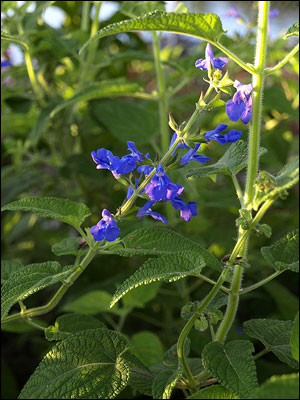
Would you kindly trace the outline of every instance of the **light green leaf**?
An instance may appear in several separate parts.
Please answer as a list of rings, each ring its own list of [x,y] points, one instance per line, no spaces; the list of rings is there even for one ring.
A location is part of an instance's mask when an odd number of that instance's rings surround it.
[[[24,387],[20,394],[19,398],[22,399],[34,398],[39,399],[102,399],[114,398],[127,386],[129,378],[129,367],[123,357],[123,353],[125,352],[128,345],[126,339],[119,333],[105,329],[94,329],[76,333],[55,345],[52,349],[44,358]]]
[[[292,329],[290,340],[292,355],[297,362],[299,363],[299,310],[294,320],[294,325]]]
[[[156,10],[165,11],[165,5],[164,1],[147,1],[149,2],[141,1],[124,1],[121,6],[120,11],[123,14],[131,18],[139,17]]]
[[[123,248],[118,245],[117,247],[110,247],[100,253],[105,254],[116,254],[122,256],[145,255],[169,255],[184,251],[196,252],[202,256],[207,266],[216,269],[220,272],[221,265],[215,256],[197,243],[173,231],[162,228],[143,228],[132,232],[123,238],[122,237]]]
[[[218,162],[212,165],[199,167],[188,171],[186,175],[188,177],[205,177],[221,173],[227,175],[237,174],[240,171],[247,166],[248,158],[248,146],[246,142],[239,140],[231,145],[224,154],[218,161]],[[267,150],[261,146],[260,149],[259,156],[265,154]]]
[[[261,248],[261,252],[263,256],[267,263],[271,266],[277,271],[283,271],[288,269],[294,272],[299,272],[299,231],[298,229],[288,233],[282,238],[278,241],[273,244],[273,245]]]
[[[2,291],[1,296],[2,300],[1,307],[1,320],[5,318],[12,306],[19,301],[23,300],[32,294],[44,288],[55,284],[65,279],[73,272],[74,268],[73,266],[65,267],[64,270],[58,262],[48,262],[32,264],[23,267],[12,273],[2,287]]]
[[[236,340],[227,343],[224,345],[218,342],[213,342],[206,345],[203,350],[202,355],[203,364],[222,385],[241,398],[247,398],[257,386],[256,367],[252,355],[254,348],[253,344],[247,340]]]
[[[217,41],[225,31],[223,30],[220,18],[216,14],[185,13],[181,14],[173,13],[169,13],[158,11],[149,13],[145,16],[132,19],[109,25],[101,30],[85,43],[79,53],[80,55],[85,47],[94,41],[106,36],[131,31],[160,31],[169,32],[191,36],[210,41],[212,43]]]
[[[18,262],[10,260],[1,260],[1,283],[5,283],[9,278],[10,275],[21,268],[25,266],[24,265]]]
[[[128,365],[130,369],[130,376],[128,384],[133,388],[137,390],[141,393],[151,397],[152,395],[152,385],[154,376],[145,364],[144,364],[134,355],[130,351],[126,351],[123,355],[123,359],[125,360]]]
[[[238,397],[228,390],[220,385],[214,385],[209,387],[208,387],[201,390],[187,397],[187,399],[238,399]]]
[[[164,352],[163,346],[157,335],[149,331],[141,331],[138,333],[133,335],[130,342],[130,349],[132,353],[148,367],[162,363]]]
[[[256,389],[251,395],[251,399],[299,399],[299,374],[294,373],[294,374],[275,376],[273,376]]]
[[[63,340],[70,336],[71,334],[89,329],[105,328],[105,326],[102,322],[91,316],[83,314],[66,314],[61,316],[56,319],[55,325],[48,326],[45,330],[45,336],[48,341],[52,341],[56,340],[58,341]]]
[[[254,319],[247,321],[243,324],[244,328],[244,332],[249,336],[257,339],[261,341],[265,346],[268,349],[276,355],[281,361],[286,363],[293,368],[298,368],[297,362],[293,359],[291,351],[290,340],[291,333],[293,325],[293,321],[285,321],[262,319]]]
[[[174,370],[165,370],[160,372],[155,378],[152,385],[152,389],[153,399],[170,399],[173,390],[181,374],[181,369],[177,369],[176,371]]]
[[[151,98],[151,96],[144,93],[142,87],[136,83],[127,82],[122,80],[109,80],[91,84],[75,93],[72,97],[63,101],[54,108],[50,114],[51,119],[60,111],[66,107],[77,102],[86,101],[93,99],[100,98],[110,97],[131,96],[139,98]]]
[[[40,198],[39,196],[34,198],[27,198],[15,201],[7,204],[2,207],[1,211],[9,210],[14,211],[25,211],[34,213],[42,217],[46,217],[53,218],[58,220],[72,225],[76,227],[80,226],[87,217],[91,215],[90,211],[87,206],[81,203],[77,203],[63,198],[47,197]]]
[[[158,282],[154,282],[146,286],[141,286],[134,289],[129,292],[123,297],[122,301],[125,308],[130,308],[134,307],[143,308],[146,303],[154,298],[157,294],[158,290],[162,283]]]
[[[139,286],[148,284],[154,282],[172,282],[194,274],[199,273],[205,264],[201,255],[187,251],[182,251],[182,252],[168,256],[163,256],[156,259],[149,259],[131,276],[124,282],[120,286],[115,293],[112,299],[110,307],[112,307],[127,293],[131,290]]]
[[[69,238],[63,239],[62,241],[54,244],[51,248],[52,252],[56,255],[58,256],[69,255],[79,256],[85,254],[88,250],[85,248],[80,249],[79,246],[82,241],[82,237],[71,237]]]
[[[78,313],[82,313],[92,315],[105,312],[114,311],[109,309],[109,307],[112,297],[108,292],[100,290],[94,290],[76,298],[73,302],[66,304],[63,308],[64,311],[68,311]]]
[[[293,36],[299,36],[299,22],[297,22],[293,24],[288,30],[283,38],[286,40],[288,37]]]

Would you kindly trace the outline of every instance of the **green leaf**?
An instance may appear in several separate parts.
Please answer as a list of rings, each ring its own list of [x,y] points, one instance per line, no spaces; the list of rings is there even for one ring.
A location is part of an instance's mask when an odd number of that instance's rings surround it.
[[[162,283],[158,282],[154,282],[146,286],[141,286],[134,289],[129,292],[124,296],[122,301],[125,308],[130,308],[134,307],[143,308],[146,303],[156,297],[158,290]]]
[[[47,197],[40,198],[39,196],[34,198],[27,198],[15,201],[7,204],[1,208],[1,211],[9,210],[14,211],[26,211],[34,213],[42,217],[46,217],[53,218],[58,220],[72,225],[76,227],[80,226],[87,217],[91,215],[90,211],[87,206],[81,203],[77,203],[63,198]]]
[[[189,251],[181,251],[180,254],[173,254],[169,256],[163,256],[156,259],[149,259],[131,276],[124,282],[122,283],[113,296],[110,307],[112,307],[128,292],[136,287],[158,281],[171,282],[181,279],[187,276],[199,273],[204,266],[203,257],[196,253],[192,253]]]
[[[73,266],[65,267],[64,270],[58,262],[48,262],[32,264],[23,267],[12,273],[2,287],[1,321],[4,317],[5,318],[12,306],[19,301],[23,300],[32,294],[44,288],[55,284],[65,279],[73,272],[74,268]]]
[[[298,229],[288,233],[282,238],[278,241],[273,244],[273,245],[261,248],[261,252],[263,256],[267,263],[271,266],[277,271],[283,271],[288,269],[294,272],[299,272],[299,231]]]
[[[158,116],[156,106],[153,111],[143,100],[138,102],[117,100],[106,100],[98,103],[93,107],[93,114],[98,121],[107,128],[114,137],[127,144],[128,140],[134,141],[138,145],[148,144],[151,139],[158,134]],[[140,129],[142,125],[144,129]]]
[[[203,350],[202,355],[203,364],[221,384],[239,397],[246,398],[253,392],[257,385],[256,369],[252,354],[254,351],[254,346],[249,340],[236,340],[227,343],[224,345],[218,342],[213,342],[206,345]]]
[[[84,254],[88,251],[87,250],[86,248],[79,248],[80,245],[82,241],[82,237],[72,237],[64,239],[62,241],[54,244],[51,248],[52,252],[56,255],[58,256],[69,255],[79,256]]]
[[[238,399],[238,397],[228,390],[220,385],[214,385],[209,387],[208,387],[201,390],[187,397],[187,399]]]
[[[126,340],[121,334],[105,329],[94,329],[81,332],[72,335],[55,345],[52,349],[44,358],[24,387],[20,394],[19,398],[22,399],[34,398],[39,399],[60,399],[75,398],[79,399],[98,398],[113,398],[118,394],[127,386],[129,378],[129,367],[122,355],[125,351],[128,345]]]
[[[177,353],[177,343],[167,350],[164,355],[163,360],[164,365],[168,367],[178,368],[179,361]],[[191,339],[187,338],[184,343],[183,351],[186,358],[187,358],[190,352],[190,340]]]
[[[293,319],[299,308],[299,298],[294,294],[285,286],[276,280],[271,280],[268,284],[264,286],[264,290],[268,293],[276,305],[279,312],[283,319]]]
[[[115,248],[111,247],[107,250],[101,251],[102,254],[116,254],[122,256],[147,255],[171,255],[183,251],[187,251],[196,252],[202,256],[206,264],[206,265],[219,271],[221,270],[221,265],[217,258],[207,250],[199,245],[199,244],[184,237],[173,231],[162,228],[143,228],[132,232],[123,238],[122,237],[123,248],[119,246]]]
[[[45,336],[48,341],[52,341],[56,340],[58,341],[63,340],[70,336],[71,334],[89,329],[105,328],[105,326],[102,322],[91,316],[83,314],[66,314],[61,316],[56,319],[55,325],[48,326],[45,330]]]
[[[299,399],[299,374],[294,373],[294,374],[275,376],[273,376],[256,389],[251,395],[251,399]]]
[[[221,173],[227,175],[237,174],[240,171],[247,166],[248,158],[248,146],[246,142],[239,140],[231,145],[220,159],[215,164],[204,167],[199,167],[188,171],[186,175],[188,177],[206,177],[212,175]],[[260,146],[259,156],[265,154],[267,150]]]
[[[144,364],[134,355],[130,351],[126,351],[123,355],[123,357],[130,369],[130,375],[128,384],[133,388],[137,390],[142,394],[144,394],[148,396],[152,396],[152,385],[154,376],[145,364]]]
[[[138,333],[133,335],[130,342],[130,349],[132,353],[148,367],[162,363],[164,352],[163,346],[157,335],[149,331],[141,331]]]
[[[176,371],[172,370],[165,370],[160,372],[155,378],[152,385],[152,391],[153,399],[168,399],[171,397],[172,391],[174,388],[181,374],[181,369],[177,369]]]
[[[210,41],[212,43],[217,42],[221,35],[227,31],[223,30],[220,18],[216,14],[185,13],[181,14],[173,13],[169,13],[158,11],[149,13],[145,16],[132,19],[109,25],[101,30],[85,43],[78,54],[81,54],[84,48],[96,40],[98,40],[106,36],[131,31],[160,31],[169,32],[191,36]]]
[[[293,36],[299,36],[299,22],[297,22],[293,24],[288,30],[283,38],[284,39],[286,40],[288,37]]]
[[[123,14],[131,18],[142,16],[150,12],[151,11],[159,10],[161,11],[165,11],[165,5],[164,1],[153,1],[149,2],[141,1],[124,1],[121,6],[120,11]]]
[[[297,362],[293,359],[291,351],[290,340],[291,333],[293,325],[293,321],[284,321],[264,319],[255,319],[247,321],[243,324],[244,328],[244,332],[249,336],[257,339],[261,341],[265,346],[268,349],[276,355],[281,361],[286,363],[293,368],[297,368],[298,366]]]
[[[1,324],[1,330],[8,332],[17,333],[22,333],[34,331],[36,332],[36,327],[31,325],[24,319],[18,319],[13,321],[7,322]],[[40,319],[36,318],[31,318],[31,322],[35,323],[41,326],[44,326],[46,330],[48,324],[44,321]]]
[[[299,363],[299,312],[298,312],[294,320],[294,325],[292,329],[290,340],[292,355],[297,362]]]
[[[39,141],[47,127],[50,121],[50,113],[59,102],[58,101],[54,101],[42,108],[36,122],[33,128],[30,132],[28,138],[29,141],[32,146],[35,146]]]
[[[68,311],[78,313],[82,313],[92,315],[105,312],[110,312],[109,307],[112,297],[108,292],[100,290],[94,290],[76,298],[73,302],[66,304],[63,308],[64,311]]]
[[[80,90],[71,97],[63,101],[59,104],[52,110],[50,114],[50,118],[52,118],[60,111],[66,107],[70,105],[78,102],[85,101],[102,98],[110,97],[131,96],[139,98],[147,98],[147,94],[143,92],[143,88],[139,84],[118,80],[106,80],[108,81],[97,82],[90,85]],[[149,99],[152,96],[148,95]]]
[[[9,278],[11,274],[20,269],[23,267],[24,267],[24,265],[18,262],[9,260],[1,260],[1,282],[2,284],[6,282]]]

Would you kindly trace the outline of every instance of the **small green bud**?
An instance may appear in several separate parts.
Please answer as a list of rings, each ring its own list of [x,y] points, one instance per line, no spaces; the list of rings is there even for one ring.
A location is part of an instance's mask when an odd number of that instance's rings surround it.
[[[169,113],[169,125],[174,131],[178,131],[179,129],[178,125],[175,120],[171,113]]]
[[[194,323],[194,325],[195,329],[201,331],[199,332],[204,332],[208,327],[208,322],[205,316],[201,316],[201,317],[197,319]]]

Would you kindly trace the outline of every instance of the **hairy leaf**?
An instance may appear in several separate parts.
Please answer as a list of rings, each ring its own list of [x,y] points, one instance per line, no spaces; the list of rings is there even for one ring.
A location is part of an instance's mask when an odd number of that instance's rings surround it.
[[[240,171],[247,166],[248,158],[248,146],[246,142],[239,140],[231,145],[220,159],[215,164],[207,166],[201,166],[188,171],[186,175],[188,177],[205,177],[221,173],[227,175],[237,174]],[[268,151],[261,146],[259,154],[260,156],[266,153]]]
[[[11,274],[20,269],[23,267],[24,267],[24,265],[18,262],[10,260],[1,260],[1,282],[2,284],[6,282],[9,278]]]
[[[299,22],[297,22],[293,24],[288,30],[283,38],[286,40],[288,37],[293,36],[299,36]]]
[[[56,319],[55,325],[48,326],[45,330],[45,336],[48,341],[63,340],[70,336],[71,334],[89,329],[104,328],[105,326],[102,322],[91,316],[83,314],[66,314],[61,316]]]
[[[111,247],[107,250],[102,251],[103,254],[117,254],[121,256],[146,255],[169,255],[184,251],[189,251],[197,253],[202,256],[207,266],[211,267],[220,271],[221,264],[220,263],[215,256],[202,247],[197,243],[186,238],[173,231],[162,228],[143,228],[135,231],[122,238],[123,248],[118,245],[116,248]]]
[[[201,390],[187,397],[187,399],[238,399],[238,397],[227,389],[223,387],[220,385],[215,385],[208,387]]]
[[[171,397],[172,391],[174,388],[181,374],[181,369],[174,370],[170,369],[172,370],[165,370],[160,372],[155,378],[152,385],[152,389],[153,399],[168,399]]]
[[[294,320],[294,325],[292,329],[290,340],[292,355],[297,362],[299,363],[299,312],[298,312]]]
[[[190,275],[197,273],[205,266],[202,256],[188,251],[183,251],[178,254],[172,254],[169,256],[162,256],[156,259],[149,259],[131,276],[124,282],[122,283],[113,296],[110,307],[114,305],[128,292],[134,288],[142,285],[146,285],[153,282],[158,281],[170,282],[178,280]]]
[[[261,252],[266,261],[270,265],[278,271],[282,271],[288,269],[294,272],[299,272],[299,231],[298,229],[288,233],[282,238],[278,241],[273,244],[273,245],[261,248]]]
[[[294,374],[275,376],[273,376],[256,389],[251,395],[251,399],[299,399],[299,374],[294,373]]]
[[[84,254],[87,252],[87,248],[79,248],[80,245],[82,241],[82,237],[71,237],[69,238],[63,239],[62,241],[54,244],[51,248],[52,252],[56,255],[58,256],[69,255],[79,256]]]
[[[25,266],[17,270],[10,275],[8,280],[3,284],[1,298],[2,296],[1,309],[1,320],[6,317],[7,314],[12,306],[19,301],[23,300],[32,294],[46,287],[56,284],[69,276],[73,272],[74,268],[73,266],[65,267],[64,270],[58,262],[47,261],[49,262],[32,264]]]
[[[298,366],[297,362],[293,359],[291,351],[290,340],[291,333],[293,326],[293,321],[285,321],[262,319],[255,319],[247,321],[243,324],[244,328],[244,332],[249,336],[255,338],[259,340],[264,344],[266,348],[273,352],[281,361],[286,363],[293,368],[297,368]]]
[[[256,387],[257,385],[256,369],[252,354],[254,350],[253,344],[247,340],[236,340],[227,343],[224,345],[218,342],[213,342],[206,345],[203,350],[202,355],[203,364],[222,385],[238,396],[246,399]]]
[[[58,399],[75,398],[79,399],[98,398],[114,398],[128,384],[129,376],[129,367],[122,355],[125,351],[128,345],[124,337],[119,333],[105,329],[94,329],[76,333],[55,345],[52,349],[44,358],[24,387],[19,397],[21,399],[31,398],[42,399]]]
[[[80,226],[85,219],[91,214],[87,206],[81,203],[77,203],[63,198],[47,197],[39,198],[41,197],[36,197],[32,198],[27,198],[15,201],[5,205],[1,209],[1,211],[9,210],[14,211],[26,211],[34,213],[42,217],[46,217],[53,218],[66,223],[70,224],[74,226]]]
[[[169,13],[158,11],[154,11],[144,16],[109,25],[102,29],[84,44],[79,53],[80,55],[85,47],[94,41],[106,36],[131,31],[161,31],[192,36],[212,42],[217,42],[221,35],[227,31],[223,30],[220,18],[216,14],[184,13],[180,14],[174,13]]]

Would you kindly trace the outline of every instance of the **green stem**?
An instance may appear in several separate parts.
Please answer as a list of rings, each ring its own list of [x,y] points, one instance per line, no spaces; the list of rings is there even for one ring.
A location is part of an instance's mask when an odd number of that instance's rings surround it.
[[[255,71],[254,67],[245,63],[240,59],[237,56],[224,46],[218,42],[217,43],[213,42],[210,42],[211,44],[220,49],[223,53],[227,55],[235,62],[239,65],[245,70],[251,74]]]
[[[44,331],[45,331],[45,327],[33,321],[29,318],[25,318],[24,320],[28,325],[32,326],[37,329]]]
[[[281,68],[299,51],[299,42],[287,55],[286,57],[273,67],[269,68],[266,68],[265,72],[265,76],[267,76],[273,73]]]
[[[81,26],[81,30],[85,32],[88,32],[89,24],[89,17],[90,5],[90,1],[83,1],[82,6],[82,13]]]
[[[231,174],[231,176],[236,192],[238,198],[240,202],[242,209],[243,207],[243,194],[240,186],[235,174]]]
[[[284,271],[278,271],[276,272],[264,279],[254,284],[240,290],[240,295],[242,295],[250,292],[264,285],[272,280],[281,274]]]
[[[255,355],[253,358],[254,361],[258,359],[266,354],[270,351],[270,350],[266,348],[264,349]]]
[[[204,275],[200,274],[195,274],[197,275],[193,275],[212,285],[216,285],[216,282],[212,280]],[[225,292],[226,293],[230,293],[230,289],[227,288],[223,286],[221,286],[220,289],[221,290]]]
[[[182,365],[188,380],[189,384],[192,389],[195,389],[197,383],[194,379],[187,362],[184,353],[184,344],[186,339],[196,320],[199,316],[210,303],[216,295],[223,283],[226,274],[222,273],[221,274],[215,285],[206,297],[205,297],[200,306],[193,315],[188,321],[182,330],[178,339],[177,348],[177,352],[179,360]]]

